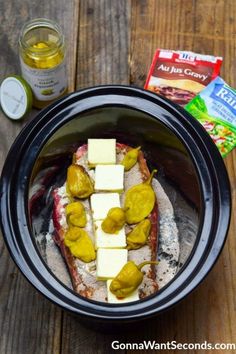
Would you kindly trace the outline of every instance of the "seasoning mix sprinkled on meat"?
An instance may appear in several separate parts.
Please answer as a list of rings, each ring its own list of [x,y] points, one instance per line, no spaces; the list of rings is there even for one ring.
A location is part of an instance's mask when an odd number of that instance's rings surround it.
[[[140,147],[134,148],[122,144],[116,143],[115,139],[88,139],[88,145],[80,146],[74,155],[73,164],[68,168],[67,179],[64,185],[53,191],[54,201],[53,219],[54,227],[54,239],[60,249],[68,268],[74,289],[78,294],[94,300],[114,303],[134,301],[154,293],[158,290],[157,271],[158,213],[157,194],[151,183],[156,170],[150,173]],[[122,285],[117,288],[117,282]]]

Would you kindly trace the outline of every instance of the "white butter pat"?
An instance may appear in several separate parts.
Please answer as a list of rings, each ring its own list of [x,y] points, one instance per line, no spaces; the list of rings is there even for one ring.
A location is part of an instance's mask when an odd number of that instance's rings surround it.
[[[120,207],[120,198],[118,193],[95,193],[90,197],[91,207],[94,221],[95,220],[101,220],[105,219],[109,210],[114,207]]]
[[[117,298],[110,290],[110,285],[112,281],[112,279],[108,279],[110,280],[107,280],[107,291],[108,303],[117,303],[117,304],[133,302],[134,301],[138,301],[139,299],[138,289],[137,289],[132,293],[128,296],[124,298],[120,299]]]
[[[95,247],[98,248],[125,248],[127,244],[126,243],[126,237],[124,228],[123,228],[116,234],[109,234],[104,232],[101,227],[102,221],[95,221],[94,225],[95,229]]]
[[[116,162],[116,139],[88,139],[88,161],[89,165],[94,166],[98,164],[115,164]]]
[[[95,169],[95,190],[98,191],[123,191],[124,187],[124,166],[122,165],[97,165]]]
[[[100,280],[105,280],[110,279],[116,277],[116,276],[127,262],[128,257],[128,253],[127,249],[109,249],[99,248],[97,252],[97,278]]]

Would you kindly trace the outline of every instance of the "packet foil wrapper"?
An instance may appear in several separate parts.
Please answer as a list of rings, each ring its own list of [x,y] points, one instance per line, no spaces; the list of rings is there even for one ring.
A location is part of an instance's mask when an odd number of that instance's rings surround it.
[[[221,77],[217,77],[204,89],[184,107],[185,109],[202,124],[215,143],[223,158],[236,146],[236,90],[230,87]]]

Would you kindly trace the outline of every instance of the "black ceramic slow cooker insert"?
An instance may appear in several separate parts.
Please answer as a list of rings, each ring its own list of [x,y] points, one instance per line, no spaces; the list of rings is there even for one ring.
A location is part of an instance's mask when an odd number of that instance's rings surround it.
[[[214,143],[199,123],[181,108],[153,93],[137,88],[122,86],[102,86],[83,90],[72,94],[58,101],[44,110],[22,130],[13,145],[8,155],[2,172],[1,183],[1,224],[4,237],[10,253],[19,268],[32,285],[49,299],[63,308],[88,319],[92,319],[117,322],[143,319],[161,312],[177,303],[192,291],[204,278],[217,260],[226,238],[230,216],[230,190],[228,178],[223,161]],[[87,142],[87,138],[101,138],[116,138],[119,142],[134,146],[142,146],[150,168],[157,166],[159,171],[158,177],[173,205],[176,215],[176,221],[180,235],[180,255],[178,271],[172,281],[154,295],[133,303],[118,305],[109,304],[88,300],[76,294],[58,279],[48,266],[43,256],[43,243],[37,244],[37,232],[47,229],[52,210],[51,190],[64,181],[66,170],[75,147]],[[49,168],[56,165],[61,167],[55,174],[51,173],[36,203],[29,203],[35,181],[43,176]],[[185,216],[185,206],[191,209],[196,217],[192,220]],[[35,215],[41,215],[41,223],[35,223]]]

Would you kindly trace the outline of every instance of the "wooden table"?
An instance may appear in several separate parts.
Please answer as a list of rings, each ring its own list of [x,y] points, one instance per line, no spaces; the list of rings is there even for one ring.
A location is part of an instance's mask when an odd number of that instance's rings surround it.
[[[224,56],[224,61],[221,76],[231,85],[236,87],[236,0],[81,0],[60,0],[56,1],[40,0],[8,1],[0,0],[0,41],[1,45],[0,68],[1,81],[6,75],[19,73],[18,51],[17,44],[20,28],[27,20],[38,17],[54,18],[63,27],[67,41],[69,90],[73,91],[77,89],[100,84],[130,84],[143,87],[155,48],[165,48],[191,50],[196,52]],[[0,354],[27,354],[108,353],[112,352],[111,343],[114,339],[123,342],[140,342],[145,339],[163,342],[174,340],[181,343],[188,342],[236,342],[236,215],[235,211],[236,175],[236,149],[225,160],[232,187],[233,207],[231,226],[225,247],[214,269],[198,289],[176,307],[157,318],[144,324],[141,329],[134,328],[130,333],[114,334],[99,333],[83,327],[76,318],[52,304],[41,295],[25,280],[12,261],[1,237],[0,240]],[[16,123],[9,120],[0,112],[0,162],[2,167],[7,153],[15,137],[28,120]],[[185,353],[205,353],[205,351],[189,351]],[[38,111],[33,111],[28,119],[36,115]],[[126,353],[125,349],[115,352]],[[153,353],[149,350],[142,353]]]

